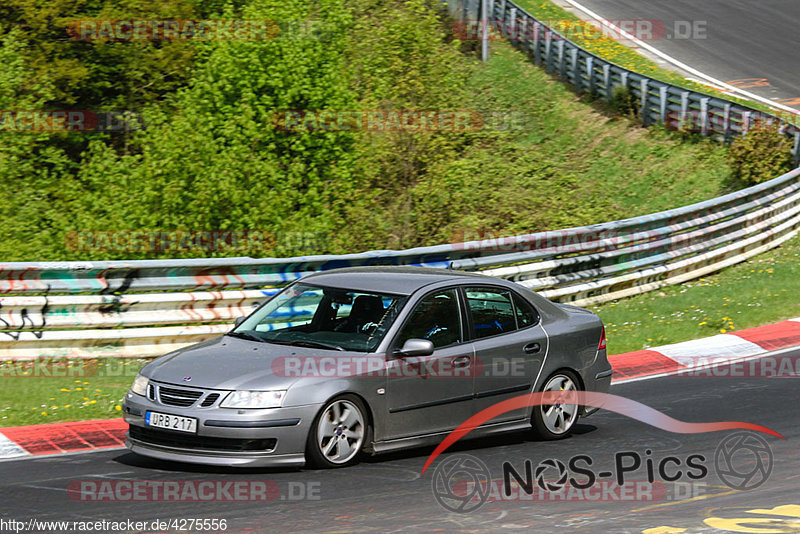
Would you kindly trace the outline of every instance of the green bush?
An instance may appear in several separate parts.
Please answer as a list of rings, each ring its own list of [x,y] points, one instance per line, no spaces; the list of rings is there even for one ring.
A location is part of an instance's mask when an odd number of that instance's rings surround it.
[[[757,124],[747,135],[737,138],[732,144],[729,154],[729,159],[733,172],[734,178],[747,185],[752,185],[764,182],[777,177],[790,171],[793,165],[793,158],[791,152],[792,145],[791,138],[780,133],[778,125]]]

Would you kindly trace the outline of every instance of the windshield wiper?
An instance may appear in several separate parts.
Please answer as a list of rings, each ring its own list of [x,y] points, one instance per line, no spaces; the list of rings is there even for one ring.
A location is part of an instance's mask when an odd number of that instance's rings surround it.
[[[345,351],[346,349],[338,345],[308,340],[295,340],[291,341],[270,339],[267,342],[285,345],[294,346],[328,349],[330,350]]]
[[[244,332],[230,332],[225,335],[242,339],[245,339],[258,342],[267,342],[263,339],[255,335]]]

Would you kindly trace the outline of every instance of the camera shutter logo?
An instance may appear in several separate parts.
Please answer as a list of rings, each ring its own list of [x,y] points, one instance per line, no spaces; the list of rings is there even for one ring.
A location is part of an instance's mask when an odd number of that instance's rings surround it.
[[[489,495],[491,480],[491,473],[486,464],[474,456],[464,454],[460,454],[447,458],[438,465],[433,473],[432,486],[433,495],[439,504],[448,511],[460,513],[466,513],[474,511],[484,505]],[[466,491],[455,491],[459,488]]]
[[[716,472],[721,481],[733,489],[742,490],[749,490],[757,488],[767,481],[772,471],[773,465],[773,453],[768,443],[760,436],[751,432],[739,432],[726,437],[717,447],[714,457],[714,464]]]
[[[569,474],[565,464],[558,460],[554,459],[545,459],[537,467],[534,475],[538,485],[544,490],[552,492],[556,492],[560,490],[566,485]],[[553,470],[557,472],[555,479],[546,479],[545,475]]]

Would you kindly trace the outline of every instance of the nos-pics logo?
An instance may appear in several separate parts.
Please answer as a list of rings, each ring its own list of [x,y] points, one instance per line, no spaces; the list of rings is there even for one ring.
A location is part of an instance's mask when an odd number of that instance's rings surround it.
[[[433,472],[432,491],[435,499],[446,510],[458,513],[468,513],[480,509],[489,498],[493,482],[491,472],[486,464],[476,457],[466,454],[454,454],[440,461]],[[773,453],[768,443],[758,434],[745,431],[726,436],[716,448],[713,459],[714,471],[723,483],[735,490],[751,490],[759,487],[767,481],[773,469]],[[564,462],[550,458],[539,463],[533,473],[534,483],[543,490],[550,492],[562,491],[570,481],[570,471]]]

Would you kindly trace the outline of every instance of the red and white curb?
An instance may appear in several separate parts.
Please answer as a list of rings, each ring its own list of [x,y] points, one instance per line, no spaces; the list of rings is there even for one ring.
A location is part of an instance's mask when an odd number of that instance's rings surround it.
[[[613,381],[615,383],[697,370],[758,357],[777,350],[800,346],[800,317],[778,323],[681,343],[611,356],[608,358],[614,370]]]
[[[73,422],[45,424],[28,426],[0,428],[0,459],[39,456],[106,449],[119,448],[123,446],[128,425],[120,418]]]
[[[609,360],[614,370],[613,384],[672,374],[707,367],[711,361],[716,365],[753,358],[781,349],[800,346],[800,318],[779,323],[677,344],[610,356]],[[123,447],[127,425],[121,418],[0,428],[0,460],[119,448]]]

